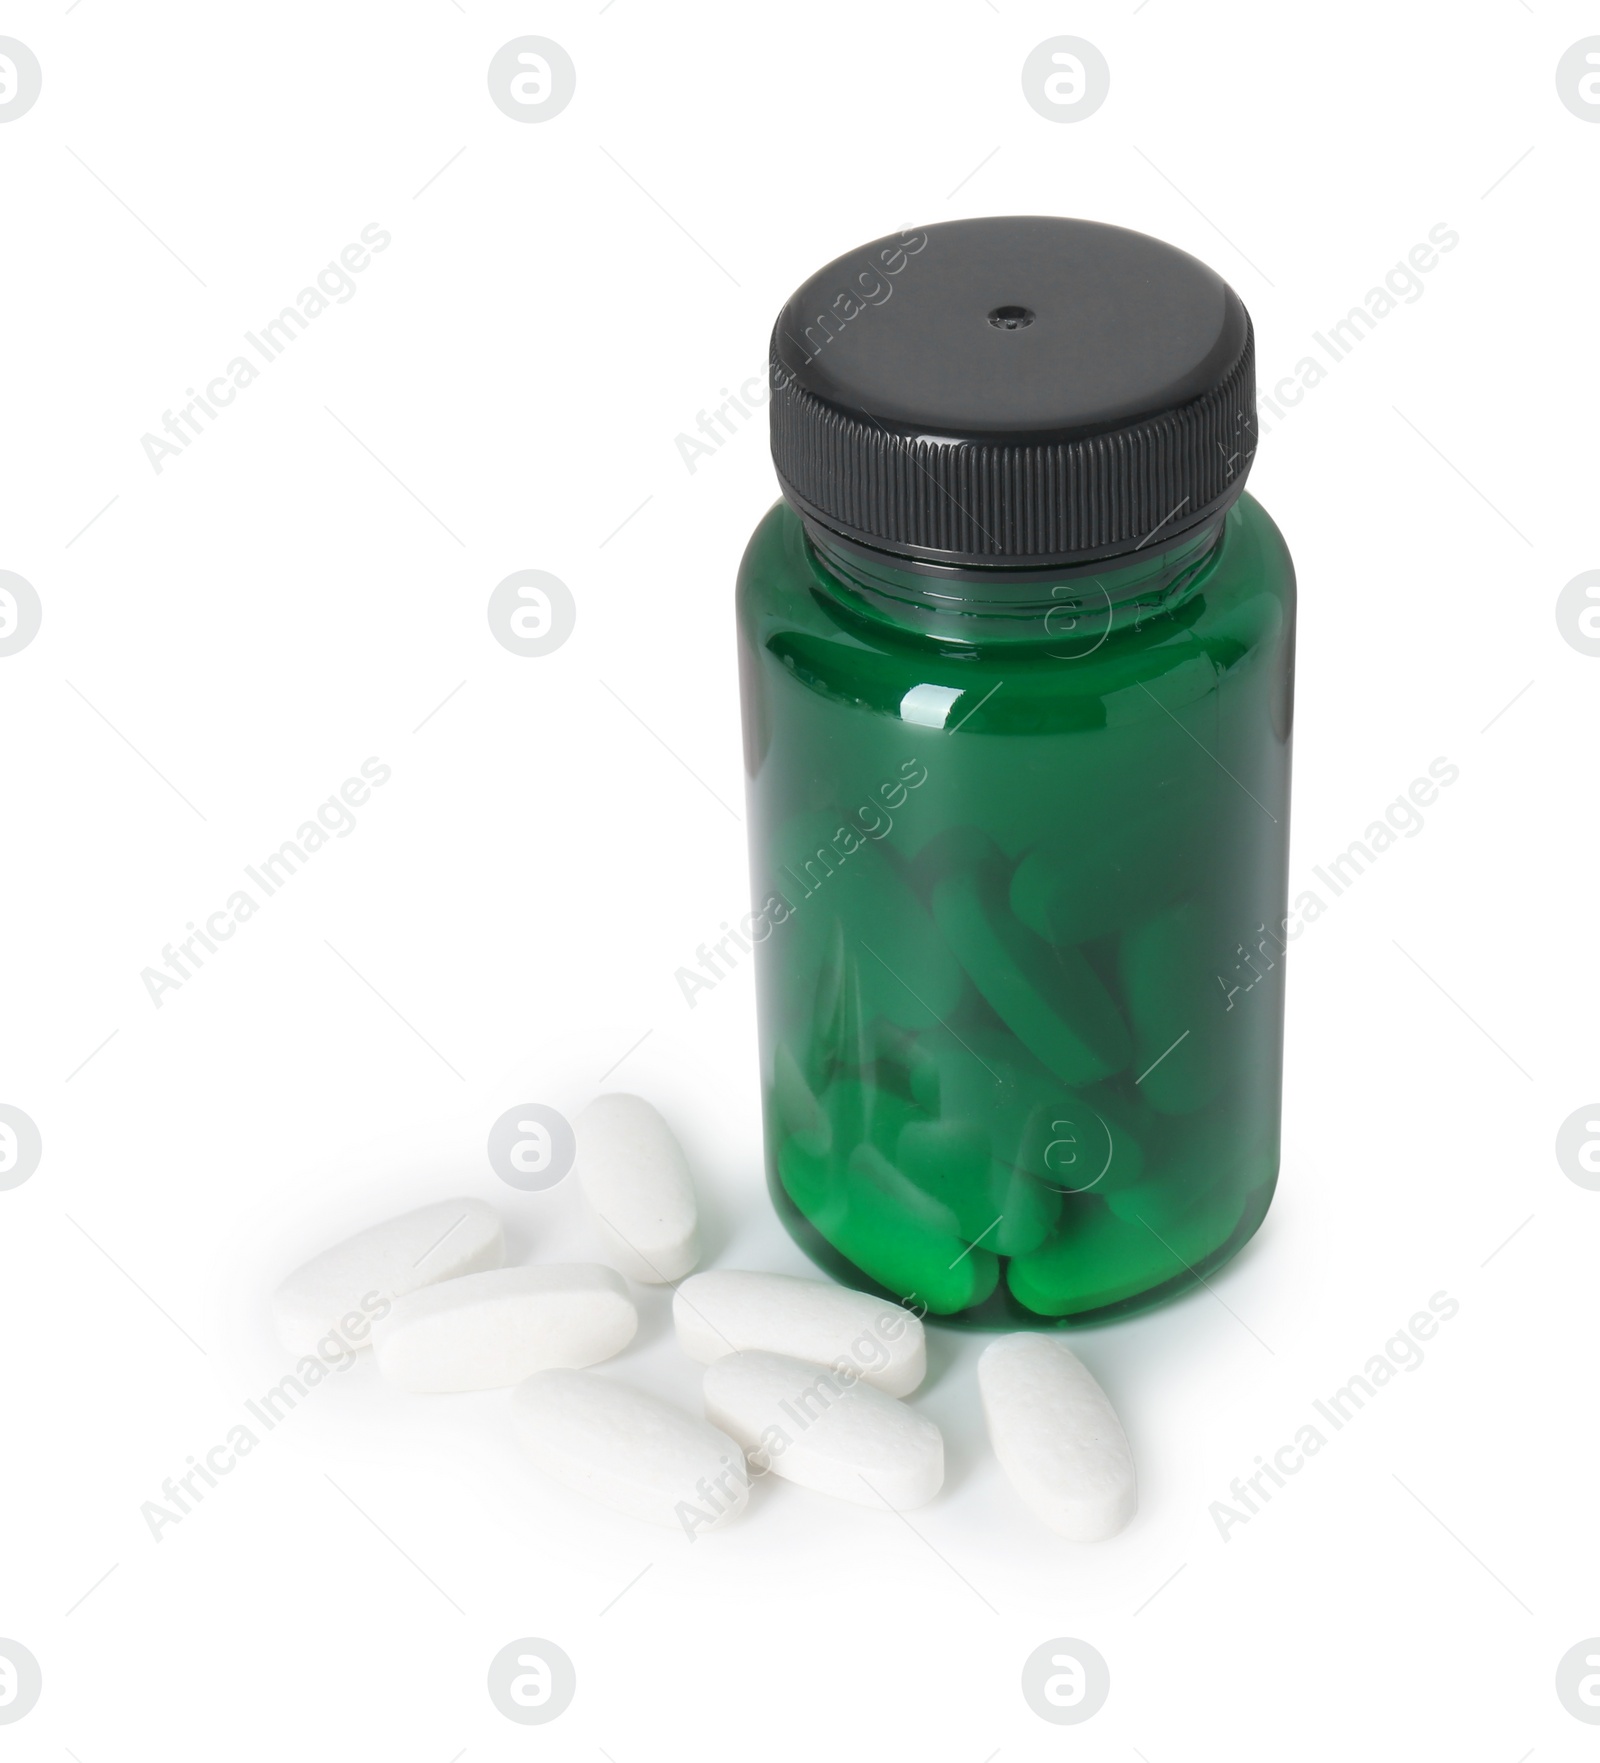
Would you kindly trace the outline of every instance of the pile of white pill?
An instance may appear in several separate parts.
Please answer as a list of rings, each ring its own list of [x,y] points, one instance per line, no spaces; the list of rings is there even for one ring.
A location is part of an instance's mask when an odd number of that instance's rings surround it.
[[[697,1204],[686,1158],[662,1116],[641,1097],[608,1093],[575,1120],[577,1184],[611,1265],[574,1263],[505,1267],[505,1237],[495,1209],[475,1198],[444,1200],[364,1230],[290,1273],[273,1294],[273,1317],[282,1346],[298,1356],[378,1309],[370,1340],[383,1379],[418,1394],[511,1388],[515,1431],[530,1460],[554,1480],[630,1516],[698,1533],[724,1525],[746,1507],[752,1474],[768,1474],[843,1500],[905,1512],[930,1502],[944,1485],[944,1441],[938,1426],[909,1402],[927,1374],[924,1324],[902,1306],[820,1280],[745,1270],[692,1271],[698,1258]],[[1126,1436],[1103,1390],[1059,1337],[1021,1332],[994,1339],[978,1360],[980,1397],[994,1453],[1023,1504],[1055,1532],[1082,1543],[1118,1533],[1136,1510],[1135,1475]],[[671,1313],[678,1346],[704,1370],[703,1418],[588,1369],[622,1352],[639,1326],[628,1282],[675,1286]]]

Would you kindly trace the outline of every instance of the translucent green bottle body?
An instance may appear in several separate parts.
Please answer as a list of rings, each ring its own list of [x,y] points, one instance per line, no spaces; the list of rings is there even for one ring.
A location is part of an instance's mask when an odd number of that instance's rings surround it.
[[[1287,548],[1264,510],[1244,495],[1226,516],[1175,544],[1059,575],[921,574],[811,534],[781,501],[756,530],[740,571],[739,614],[754,907],[744,926],[756,949],[768,1180],[780,1215],[805,1252],[841,1281],[977,1327],[1070,1326],[1126,1314],[1184,1290],[1239,1250],[1264,1217],[1278,1173],[1294,585]]]

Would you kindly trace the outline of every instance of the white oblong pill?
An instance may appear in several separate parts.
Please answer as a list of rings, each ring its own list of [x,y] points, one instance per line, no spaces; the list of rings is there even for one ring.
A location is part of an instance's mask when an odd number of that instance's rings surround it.
[[[707,1365],[735,1351],[762,1350],[821,1365],[849,1367],[863,1380],[892,1396],[903,1396],[918,1388],[926,1373],[926,1334],[921,1320],[897,1304],[829,1283],[780,1274],[718,1269],[692,1275],[674,1293],[673,1314],[678,1344],[690,1358]]]
[[[350,1339],[342,1319],[365,1312],[368,1318],[384,1315],[395,1299],[440,1281],[503,1265],[504,1240],[500,1217],[488,1204],[472,1197],[440,1201],[365,1229],[325,1251],[291,1273],[274,1292],[271,1304],[276,1331],[284,1348],[295,1355],[315,1354],[318,1341],[339,1330],[351,1345],[367,1343]]]
[[[1111,1404],[1092,1374],[1062,1341],[1042,1334],[1018,1333],[993,1341],[978,1362],[979,1388],[993,1449],[1008,1477],[1027,1507],[1053,1530],[1077,1542],[1101,1541],[1118,1533],[1133,1517],[1137,1503],[1136,1478],[1129,1444]]]
[[[935,1423],[879,1389],[840,1371],[765,1351],[743,1351],[719,1359],[706,1370],[703,1387],[707,1418],[740,1442],[757,1472],[767,1470],[798,1485],[858,1504],[908,1511],[932,1500],[944,1482],[943,1437]]]
[[[638,1315],[622,1277],[611,1268],[592,1263],[516,1267],[478,1273],[440,1283],[397,1299],[389,1315],[373,1330],[373,1344],[379,1371],[389,1381],[412,1392],[453,1392],[507,1387],[547,1368],[582,1368],[616,1355],[631,1341],[637,1329]]]
[[[648,1101],[627,1093],[609,1093],[590,1103],[575,1119],[576,1167],[582,1194],[609,1253],[623,1272],[642,1283],[669,1283],[690,1272],[699,1256],[696,1202],[686,1157],[663,1117]]]
[[[631,1516],[665,1526],[681,1528],[691,1539],[735,1517],[748,1502],[749,1484],[743,1453],[735,1441],[706,1421],[593,1372],[557,1369],[538,1373],[518,1386],[511,1397],[516,1428],[522,1447],[537,1466],[564,1485]]]

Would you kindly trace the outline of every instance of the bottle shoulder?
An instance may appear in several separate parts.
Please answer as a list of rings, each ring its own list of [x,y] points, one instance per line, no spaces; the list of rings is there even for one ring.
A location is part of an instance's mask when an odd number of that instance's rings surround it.
[[[890,707],[915,683],[963,686],[1005,678],[1009,689],[1002,695],[1020,716],[1049,704],[1052,724],[1071,703],[1090,723],[1103,719],[1108,698],[1171,675],[1162,700],[1197,697],[1223,675],[1293,644],[1295,577],[1284,537],[1260,503],[1245,493],[1227,517],[1222,535],[1202,570],[1173,605],[1152,615],[1135,610],[1124,623],[1074,630],[1067,621],[1036,643],[950,643],[895,624],[853,616],[829,590],[830,579],[796,512],[781,499],[758,524],[743,557],[738,584],[739,627],[746,647],[826,695]]]

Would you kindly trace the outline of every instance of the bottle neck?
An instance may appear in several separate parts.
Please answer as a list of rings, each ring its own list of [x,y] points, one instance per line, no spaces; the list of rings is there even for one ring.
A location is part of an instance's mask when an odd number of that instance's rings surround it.
[[[1082,658],[1112,636],[1176,608],[1192,594],[1211,569],[1222,546],[1226,515],[1221,514],[1164,549],[1148,548],[1073,568],[1061,566],[1045,570],[915,568],[889,555],[854,546],[804,519],[804,532],[818,593],[855,619],[945,644],[974,647],[1003,643],[1043,645],[1049,653]]]

